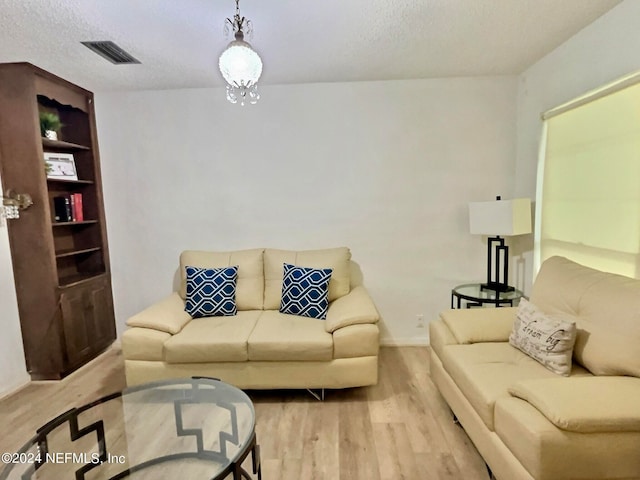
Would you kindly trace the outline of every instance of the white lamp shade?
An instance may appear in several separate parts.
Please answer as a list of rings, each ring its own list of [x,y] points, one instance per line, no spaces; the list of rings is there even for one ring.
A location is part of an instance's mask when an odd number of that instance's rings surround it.
[[[231,42],[219,57],[219,69],[225,80],[229,85],[236,86],[250,86],[257,83],[261,75],[263,65],[259,56],[248,43],[241,40],[237,40]]]
[[[469,204],[470,233],[475,234],[497,236],[512,236],[531,233],[531,200],[528,198],[520,198],[511,200],[499,200],[487,202],[473,202]]]

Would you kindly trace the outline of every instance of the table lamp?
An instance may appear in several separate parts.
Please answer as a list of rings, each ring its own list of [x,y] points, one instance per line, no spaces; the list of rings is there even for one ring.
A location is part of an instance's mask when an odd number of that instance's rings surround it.
[[[531,200],[527,198],[521,198],[510,200],[501,200],[501,196],[497,196],[496,201],[484,202],[473,202],[469,204],[470,234],[488,235],[487,282],[481,285],[482,290],[492,290],[498,292],[514,291],[514,287],[508,285],[509,248],[501,236],[513,236],[531,233]]]

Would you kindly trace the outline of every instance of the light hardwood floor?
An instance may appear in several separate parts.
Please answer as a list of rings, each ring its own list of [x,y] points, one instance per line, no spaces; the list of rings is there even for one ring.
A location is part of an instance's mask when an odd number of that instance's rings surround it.
[[[453,423],[451,413],[428,376],[429,351],[427,347],[381,348],[379,382],[377,386],[326,392],[325,402],[317,401],[304,391],[248,391],[255,406],[264,480],[311,480],[330,479],[353,480],[489,480],[483,461],[462,428]],[[61,382],[37,382],[0,401],[0,452],[14,452],[35,433],[36,428],[69,408],[82,405],[125,387],[122,354],[115,348]]]

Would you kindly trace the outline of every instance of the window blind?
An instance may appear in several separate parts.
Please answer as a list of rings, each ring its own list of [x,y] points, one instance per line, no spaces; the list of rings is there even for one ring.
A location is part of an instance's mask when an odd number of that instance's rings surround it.
[[[561,112],[546,117],[543,165],[539,172],[538,211],[536,246],[540,262],[554,255],[561,255],[591,267],[640,279],[640,84],[636,83],[603,95],[598,95],[591,101],[580,100],[575,108],[563,108]]]

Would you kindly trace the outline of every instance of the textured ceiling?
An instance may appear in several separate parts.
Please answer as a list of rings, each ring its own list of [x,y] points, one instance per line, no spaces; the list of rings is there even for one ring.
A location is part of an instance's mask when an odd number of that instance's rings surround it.
[[[255,33],[251,42],[265,63],[261,84],[326,82],[514,74],[519,73],[616,5],[620,0],[261,0],[240,0],[241,14],[252,20]],[[223,34],[224,18],[234,14],[234,0],[0,0],[0,62],[28,61],[95,91],[121,89],[161,89],[221,86],[223,81],[217,69],[217,58],[228,41]],[[140,65],[113,65],[79,43],[88,40],[112,40],[141,61]]]

